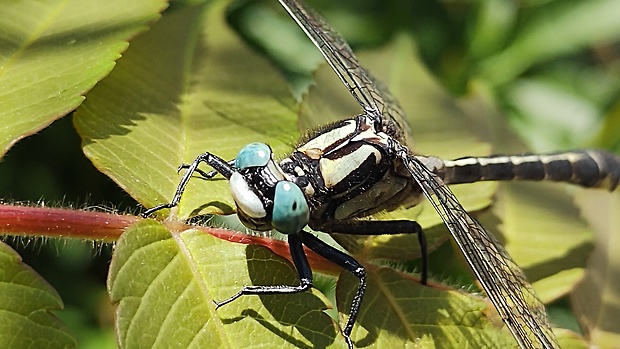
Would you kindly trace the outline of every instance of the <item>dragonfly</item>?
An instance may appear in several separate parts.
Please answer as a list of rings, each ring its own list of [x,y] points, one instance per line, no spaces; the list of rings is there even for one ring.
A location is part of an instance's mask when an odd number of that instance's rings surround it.
[[[192,163],[180,165],[179,169],[185,171],[170,203],[162,204],[144,211],[145,218],[159,210],[173,208],[178,204],[190,179],[197,174],[208,180],[219,174],[228,180],[239,218],[247,228],[262,231],[274,229],[286,235],[293,263],[299,275],[299,285],[245,286],[229,298],[215,303],[219,308],[245,295],[288,294],[308,291],[313,286],[313,276],[303,246],[344,268],[360,280],[349,310],[349,317],[340,329],[349,349],[354,348],[351,334],[362,304],[367,284],[367,271],[355,258],[324,242],[306,230],[306,226],[321,232],[359,235],[416,234],[422,251],[421,284],[427,284],[427,249],[424,231],[417,222],[410,220],[376,220],[360,219],[378,212],[415,205],[427,198],[446,225],[480,284],[521,348],[559,348],[558,343],[548,322],[544,306],[521,270],[498,241],[465,210],[447,185],[492,180],[551,180],[614,190],[620,182],[620,159],[609,152],[589,149],[547,154],[500,155],[449,160],[416,154],[407,146],[411,144],[409,127],[399,104],[386,87],[361,66],[348,44],[320,15],[297,0],[278,0],[284,8],[320,51],[338,77],[362,109],[360,114],[325,126],[317,130],[283,159],[276,163],[270,146],[263,143],[252,143],[242,148],[234,160],[229,161],[209,152],[198,155]],[[208,172],[198,167],[203,163],[214,169]]]

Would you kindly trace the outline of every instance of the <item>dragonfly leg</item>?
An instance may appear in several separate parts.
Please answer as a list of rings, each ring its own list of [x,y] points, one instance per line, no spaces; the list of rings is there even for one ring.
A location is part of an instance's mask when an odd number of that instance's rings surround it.
[[[218,172],[214,170],[209,171],[209,172],[204,171],[198,168],[197,168],[193,171],[196,172],[201,176],[198,178],[207,180],[213,178]],[[177,173],[181,173],[181,170],[188,169],[191,167],[191,164],[181,164],[177,169]]]
[[[350,272],[359,279],[359,284],[358,289],[354,297],[350,308],[349,317],[345,326],[342,330],[343,336],[345,337],[348,347],[352,349],[353,347],[350,335],[354,324],[357,318],[366,287],[366,278],[367,276],[365,268],[351,256],[327,244],[313,235],[305,231],[299,233],[302,243],[315,252],[328,260],[333,262]]]
[[[190,165],[181,165],[178,170],[186,168],[188,170],[181,179],[171,202],[166,204],[161,204],[149,209],[142,213],[142,217],[147,217],[153,213],[162,209],[171,208],[177,206],[186,187],[192,175],[196,172],[206,177],[207,173],[199,169],[198,168],[199,164],[203,162],[214,168],[217,172],[222,174],[224,177],[229,178],[234,171],[233,167],[229,165],[226,161],[217,156],[207,152],[200,154]]]
[[[283,285],[263,286],[244,286],[239,292],[227,299],[215,303],[217,308],[218,308],[231,302],[244,295],[278,294],[287,294],[303,292],[309,290],[312,286],[312,272],[307,258],[303,249],[302,240],[299,234],[288,234],[288,243],[292,259],[299,276],[300,285],[296,286]]]
[[[208,172],[206,172],[200,169],[196,168],[195,171],[199,173],[202,179],[208,180],[216,176],[220,172],[216,170],[212,170]],[[187,169],[191,167],[191,164],[183,164],[178,167],[177,172],[179,172],[184,169]],[[229,166],[233,166],[235,162],[235,158],[226,162]]]
[[[427,285],[428,274],[427,247],[426,237],[422,228],[417,222],[408,220],[388,220],[384,221],[364,220],[346,220],[342,221],[334,220],[328,220],[327,222],[315,227],[311,225],[314,230],[330,233],[338,233],[352,235],[384,235],[407,234],[417,234],[421,253],[421,263],[422,267],[420,280],[420,284]]]

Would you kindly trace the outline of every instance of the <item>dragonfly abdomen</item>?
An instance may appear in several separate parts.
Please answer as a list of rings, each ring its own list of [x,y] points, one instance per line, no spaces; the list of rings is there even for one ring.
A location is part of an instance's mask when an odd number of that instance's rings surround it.
[[[595,187],[613,190],[618,186],[620,179],[620,159],[612,153],[598,150],[576,150],[576,151],[552,153],[548,154],[494,155],[486,157],[466,157],[454,160],[444,160],[443,178],[445,182],[449,184],[468,183],[493,180],[545,180],[565,182],[576,184],[586,187]]]

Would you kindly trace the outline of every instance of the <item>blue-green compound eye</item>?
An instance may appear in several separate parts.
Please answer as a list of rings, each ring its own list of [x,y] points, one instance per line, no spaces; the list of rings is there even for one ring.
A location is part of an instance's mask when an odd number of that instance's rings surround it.
[[[300,232],[308,222],[309,216],[309,209],[304,195],[300,188],[294,183],[287,181],[281,181],[276,184],[272,217],[272,226],[280,232],[284,234],[294,234]]]
[[[235,167],[239,169],[251,167],[259,167],[267,165],[267,164],[271,158],[271,149],[264,143],[255,142],[247,145],[240,150],[235,160]]]

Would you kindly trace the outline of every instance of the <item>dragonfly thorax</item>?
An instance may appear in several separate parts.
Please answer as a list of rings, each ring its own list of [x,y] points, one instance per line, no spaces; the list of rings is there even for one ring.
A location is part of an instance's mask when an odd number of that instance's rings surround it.
[[[251,143],[243,148],[236,157],[235,164],[236,171],[230,177],[230,184],[231,192],[237,206],[238,215],[243,224],[253,230],[269,230],[274,228],[285,234],[298,233],[308,223],[309,209],[304,195],[299,187],[294,183],[286,179],[284,174],[280,167],[273,161],[271,149],[264,143]]]
[[[352,119],[340,121],[320,129],[300,146],[287,158],[280,162],[280,167],[304,192],[310,206],[310,226],[314,228],[327,219],[348,219],[366,216],[381,210],[389,210],[407,201],[419,201],[419,190],[405,170],[399,170],[401,166],[400,161],[390,150],[390,142],[397,142],[392,136],[376,129],[373,119],[363,114]]]

